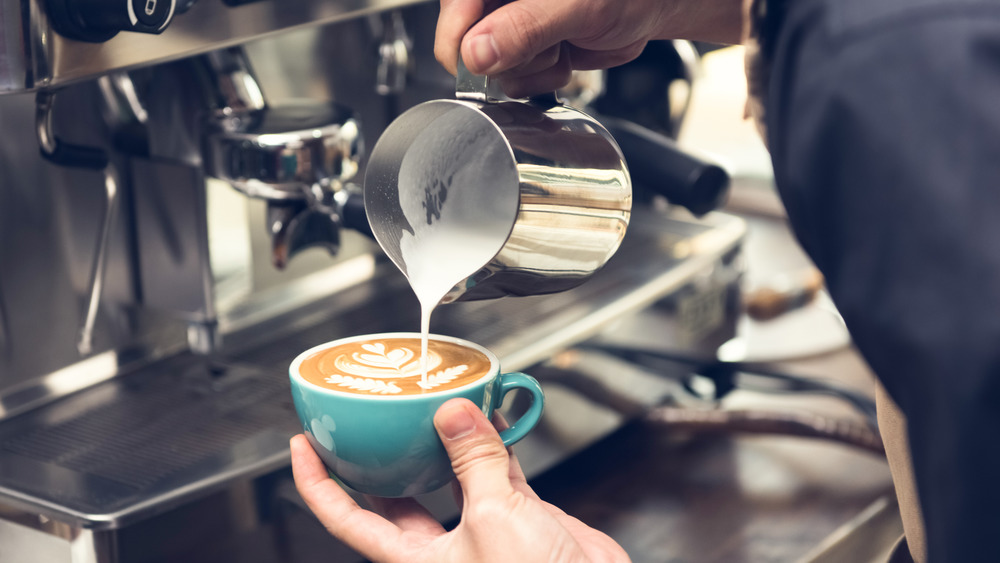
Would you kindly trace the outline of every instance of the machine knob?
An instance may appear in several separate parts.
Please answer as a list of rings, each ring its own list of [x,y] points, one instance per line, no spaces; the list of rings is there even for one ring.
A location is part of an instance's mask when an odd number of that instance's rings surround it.
[[[177,6],[177,0],[47,0],[48,13],[53,27],[58,33],[72,39],[90,42],[103,42],[113,37],[120,31],[128,31],[157,34],[162,32],[171,21]]]

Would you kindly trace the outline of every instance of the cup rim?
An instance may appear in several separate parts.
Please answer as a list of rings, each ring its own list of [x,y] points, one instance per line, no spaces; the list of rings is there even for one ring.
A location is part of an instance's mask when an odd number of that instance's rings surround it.
[[[333,340],[312,347],[300,353],[291,363],[289,367],[290,378],[298,385],[303,386],[313,391],[360,400],[392,401],[423,400],[434,397],[440,397],[456,393],[480,384],[484,381],[498,376],[500,372],[500,365],[499,358],[490,350],[474,342],[451,336],[429,333],[429,339],[454,343],[475,349],[483,353],[490,360],[490,368],[488,372],[476,380],[463,385],[438,392],[401,395],[365,395],[357,393],[349,393],[320,386],[305,379],[299,372],[299,367],[306,358],[325,349],[344,344],[360,341],[384,338],[421,338],[421,332],[389,332],[358,335]]]

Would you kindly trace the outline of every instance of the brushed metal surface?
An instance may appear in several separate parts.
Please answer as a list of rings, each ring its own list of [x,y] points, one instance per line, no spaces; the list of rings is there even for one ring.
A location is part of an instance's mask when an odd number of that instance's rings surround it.
[[[220,1],[203,0],[195,3],[186,13],[177,15],[169,27],[160,35],[121,33],[105,43],[86,43],[64,38],[52,30],[44,11],[44,0],[0,0],[0,94],[67,85],[114,71],[141,67],[178,59],[242,43],[283,31],[341,21],[368,14],[423,3],[427,0],[297,0],[261,1],[239,6],[230,6]]]

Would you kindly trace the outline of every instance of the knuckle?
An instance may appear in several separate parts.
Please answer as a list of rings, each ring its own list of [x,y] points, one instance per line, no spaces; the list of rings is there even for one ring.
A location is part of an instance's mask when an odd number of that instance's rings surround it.
[[[642,40],[641,41],[637,41],[626,47],[625,50],[629,60],[631,60],[637,57],[644,51],[648,41]]]
[[[550,556],[550,561],[572,561],[580,559],[579,546],[574,543],[562,541],[554,543],[553,550]]]
[[[501,521],[519,512],[525,500],[522,495],[515,493],[509,496],[499,497],[487,497],[479,499],[478,501],[467,508],[473,513],[474,517],[467,520],[473,522],[480,522],[493,523]]]
[[[302,498],[309,504],[314,504],[326,499],[319,481],[315,482],[306,483],[304,482],[296,483],[297,490]]]
[[[598,25],[609,26],[614,26],[620,20],[622,12],[622,6],[617,2],[589,2],[585,4],[587,11],[586,21],[594,22]]]
[[[477,441],[465,445],[457,453],[453,461],[453,470],[456,475],[461,475],[483,464],[498,463],[505,463],[507,459],[506,450],[498,443],[481,441]]]
[[[594,50],[615,50],[625,48],[631,48],[635,43],[645,45],[644,37],[649,37],[650,18],[645,14],[637,14],[627,3],[611,2],[589,2],[583,9],[587,10],[586,14],[581,18],[587,24],[579,30],[579,44],[586,48]]]
[[[615,66],[627,63],[638,57],[644,51],[647,41],[636,41],[614,52],[613,57]]]
[[[559,44],[548,47],[538,57],[544,67],[553,67],[560,63],[561,53],[562,50]]]
[[[522,50],[518,61],[511,62],[517,64],[530,59],[535,55],[545,50],[546,46],[546,31],[541,22],[541,18],[531,10],[517,3],[507,4],[506,15],[508,19],[508,24],[515,37],[515,44],[520,45]]]
[[[556,88],[564,86],[571,80],[573,70],[571,61],[568,56],[561,57],[549,71],[550,79],[553,83],[551,87]]]
[[[357,512],[352,510],[344,513],[322,519],[321,522],[326,530],[332,535],[336,537],[340,537],[344,530],[348,530],[355,526],[359,515]]]
[[[622,15],[622,7],[616,2],[588,2],[580,8],[586,11],[580,19],[587,24],[579,32],[579,37],[587,41],[599,41],[603,38],[607,38],[616,34]]]

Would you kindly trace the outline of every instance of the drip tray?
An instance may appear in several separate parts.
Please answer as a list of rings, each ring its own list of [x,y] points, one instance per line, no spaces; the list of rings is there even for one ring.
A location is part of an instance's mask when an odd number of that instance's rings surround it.
[[[221,489],[238,479],[250,479],[289,466],[288,438],[301,430],[292,404],[286,370],[294,355],[319,343],[354,334],[393,331],[419,326],[416,299],[400,275],[393,273],[347,289],[322,305],[325,317],[302,327],[305,314],[262,331],[231,335],[225,358],[212,360],[186,353],[163,360],[0,423],[0,503],[93,530],[117,529]],[[622,246],[607,266],[581,287],[560,294],[449,305],[436,310],[431,330],[476,341],[499,354],[505,371],[520,371],[610,327],[609,323],[713,278],[734,287],[738,250],[746,229],[741,219],[714,213],[701,220],[669,218],[659,212],[637,211]],[[560,406],[558,391],[551,395],[543,424],[517,446],[527,473],[535,475],[616,428],[621,420],[606,418],[602,424],[579,422],[579,411]],[[565,418],[565,430],[545,432]]]
[[[287,439],[300,429],[285,378],[243,366],[209,364],[206,360],[186,354],[70,397],[48,408],[18,417],[0,427],[0,467],[6,494],[42,508],[63,520],[67,515],[90,526],[118,527],[126,516],[142,505],[155,504],[160,511],[183,500],[193,484],[199,490],[227,480],[234,472],[244,476],[266,473],[287,463]]]

